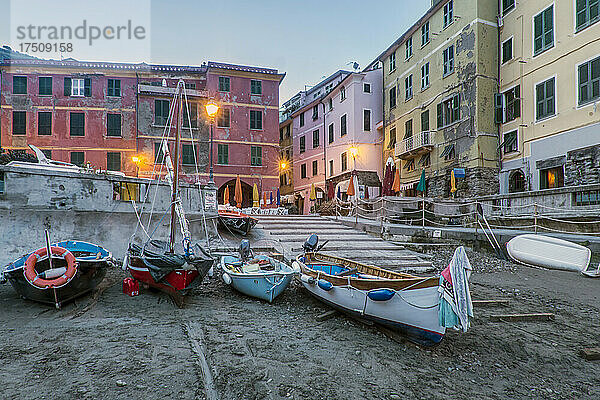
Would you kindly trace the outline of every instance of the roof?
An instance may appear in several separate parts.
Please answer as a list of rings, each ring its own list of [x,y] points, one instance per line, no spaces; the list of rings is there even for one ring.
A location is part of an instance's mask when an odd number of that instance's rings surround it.
[[[390,53],[398,48],[406,40],[413,35],[418,28],[436,12],[444,6],[449,0],[439,0],[432,5],[425,14],[385,50],[370,63],[368,64],[367,69],[374,63],[378,61],[383,61]]]
[[[222,63],[209,61],[207,66],[210,68],[215,68],[232,70],[265,74],[270,74],[275,75],[279,74],[278,71],[279,70],[266,68],[240,65],[226,63]]]

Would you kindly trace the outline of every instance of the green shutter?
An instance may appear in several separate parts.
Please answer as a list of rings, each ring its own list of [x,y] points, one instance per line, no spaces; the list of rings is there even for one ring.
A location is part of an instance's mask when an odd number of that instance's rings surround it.
[[[494,97],[494,105],[495,119],[495,123],[499,124],[503,123],[503,94],[500,93],[496,93]]]
[[[534,54],[535,54],[541,51],[543,47],[543,19],[542,14],[540,14],[534,17]]]
[[[84,81],[84,96],[87,97],[91,97],[91,87],[92,83],[91,82],[91,78],[85,78]]]
[[[71,96],[72,90],[71,86],[72,84],[71,78],[64,78],[64,96]]]
[[[442,103],[438,103],[437,106],[437,127],[438,129],[442,127],[443,125],[443,105]]]
[[[550,6],[544,13],[544,48],[546,49],[553,46],[553,6]]]

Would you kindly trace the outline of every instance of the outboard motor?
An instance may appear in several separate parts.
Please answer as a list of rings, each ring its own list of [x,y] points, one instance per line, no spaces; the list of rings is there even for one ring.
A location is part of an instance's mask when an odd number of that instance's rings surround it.
[[[308,252],[313,252],[316,250],[318,243],[318,235],[314,233],[307,238],[307,239],[303,245],[303,249],[305,253]]]
[[[249,240],[245,239],[241,241],[239,248],[239,253],[242,260],[243,261],[249,260],[252,255],[252,251],[251,249]]]

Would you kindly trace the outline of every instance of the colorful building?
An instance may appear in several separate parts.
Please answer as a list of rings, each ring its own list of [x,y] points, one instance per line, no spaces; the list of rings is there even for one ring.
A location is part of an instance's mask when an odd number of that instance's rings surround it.
[[[322,99],[328,93],[347,76],[350,72],[339,70],[310,89],[293,97],[299,99],[288,103],[294,111],[283,110],[283,115],[288,114],[292,120],[293,162],[293,183],[295,203],[300,213],[307,214],[326,199],[326,165],[325,120],[324,115],[325,109]],[[314,184],[315,190],[315,200],[310,199],[311,188]]]
[[[500,36],[500,93],[496,101],[496,119],[501,125],[501,143],[502,161],[500,175],[500,192],[504,193],[549,189],[566,186],[600,183],[600,55],[600,17],[598,1],[579,1],[565,0],[525,2],[506,0],[502,2]],[[584,194],[588,204],[599,204],[600,199],[595,192]]]
[[[377,67],[360,72],[355,72],[348,75],[321,99],[325,109],[323,125],[325,126],[325,151],[326,165],[325,172],[328,190],[330,185],[334,187],[334,193],[339,192],[344,197],[351,176],[356,175],[358,184],[357,192],[360,198],[367,197],[372,198],[380,194],[381,183],[383,179],[381,165],[383,133],[382,128],[382,69]]]
[[[450,197],[451,172],[456,172],[458,190],[455,195],[461,197],[496,193],[498,189],[498,128],[494,120],[494,98],[498,84],[497,44],[498,38],[497,18],[498,0],[435,0],[428,11],[374,61],[373,65],[381,62],[383,66],[383,129],[385,133],[382,155],[383,164],[391,156],[400,170],[402,196],[416,196],[415,189],[424,168],[427,184],[426,195],[433,197]]]
[[[279,166],[280,190],[282,198],[285,199],[284,203],[293,203],[293,142],[292,138],[293,134],[293,126],[291,117],[284,120],[285,121],[280,122],[280,138],[279,142],[280,148],[280,162]]]
[[[275,193],[279,185],[279,150],[278,133],[279,85],[284,76],[278,70],[210,62],[201,66],[181,66],[93,62],[83,62],[70,59],[60,61],[18,57],[5,47],[0,62],[0,132],[2,149],[26,149],[28,144],[36,145],[53,159],[83,165],[88,163],[97,169],[121,171],[128,175],[149,177],[161,170],[162,155],[159,144],[164,133],[173,147],[175,131],[165,132],[171,106],[171,98],[180,79],[185,82],[187,98],[183,125],[190,128],[182,129],[181,164],[184,182],[208,182],[209,158],[209,121],[203,106],[211,99],[221,107],[214,124],[213,145],[214,178],[221,200],[225,186],[232,185],[237,175],[241,177],[246,206],[251,204],[251,187],[255,182],[261,191]],[[233,200],[234,190],[229,190]]]

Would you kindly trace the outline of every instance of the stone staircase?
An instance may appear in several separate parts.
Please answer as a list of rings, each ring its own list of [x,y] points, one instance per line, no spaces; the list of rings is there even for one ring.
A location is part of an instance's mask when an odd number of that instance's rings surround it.
[[[402,246],[376,237],[344,225],[334,220],[318,216],[291,215],[287,216],[271,215],[258,216],[259,222],[255,228],[262,231],[262,237],[279,243],[287,259],[291,259],[301,252],[303,243],[311,233],[316,233],[319,237],[319,244],[329,241],[323,249],[323,252],[342,257],[366,264],[374,265],[393,270],[409,272],[427,272],[434,269],[428,255],[409,250]]]

